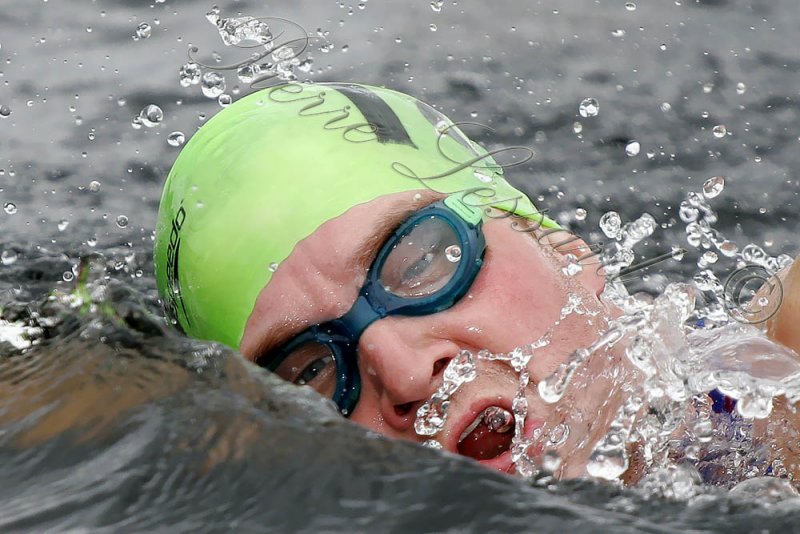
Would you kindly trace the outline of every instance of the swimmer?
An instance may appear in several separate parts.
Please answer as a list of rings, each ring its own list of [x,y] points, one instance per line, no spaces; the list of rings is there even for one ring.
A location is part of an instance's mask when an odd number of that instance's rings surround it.
[[[474,142],[439,111],[417,99],[391,90],[361,84],[287,84],[253,93],[218,113],[195,134],[180,154],[167,179],[161,201],[155,247],[156,279],[170,319],[189,336],[222,342],[291,383],[309,386],[333,401],[344,417],[382,434],[421,443],[429,439],[414,430],[418,411],[441,387],[446,369],[462,351],[504,354],[546,339],[527,366],[531,386],[523,393],[528,406],[521,434],[530,439],[556,416],[533,388],[577,349],[590,346],[620,312],[599,298],[606,282],[596,257],[577,273],[569,273],[568,265],[593,256],[585,242],[565,232],[505,179],[493,155]],[[449,399],[448,418],[435,439],[445,450],[472,458],[499,471],[512,472],[513,401],[520,377],[506,362],[476,359],[477,376]],[[562,477],[582,477],[593,444],[605,434],[625,396],[620,392],[609,397],[609,366],[624,370],[630,363],[609,351],[585,364],[593,380],[579,391],[569,390],[567,401],[583,428],[572,428],[567,443],[572,455]],[[789,340],[777,314],[777,338]],[[565,308],[578,301],[581,313],[563,313]]]

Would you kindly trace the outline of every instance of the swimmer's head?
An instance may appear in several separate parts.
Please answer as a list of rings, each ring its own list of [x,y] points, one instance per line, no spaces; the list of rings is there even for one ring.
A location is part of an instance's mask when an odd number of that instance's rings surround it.
[[[391,193],[428,189],[444,194],[460,193],[467,204],[492,207],[526,217],[547,228],[558,226],[537,210],[526,196],[507,183],[497,162],[481,147],[467,138],[448,118],[425,103],[392,90],[355,84],[289,84],[259,91],[244,98],[217,114],[192,137],[180,154],[167,179],[162,196],[156,233],[155,267],[158,286],[170,318],[189,335],[238,347],[247,321],[257,297],[280,262],[287,258],[296,244],[314,232],[323,223],[343,214],[349,208]]]

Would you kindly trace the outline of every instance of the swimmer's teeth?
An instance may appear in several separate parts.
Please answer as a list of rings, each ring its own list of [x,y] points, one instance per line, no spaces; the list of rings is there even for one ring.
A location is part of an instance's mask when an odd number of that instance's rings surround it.
[[[491,431],[497,433],[505,433],[511,430],[514,424],[514,417],[512,413],[500,407],[493,406],[483,411],[483,420]]]
[[[460,443],[471,433],[472,433],[483,420],[483,412],[477,416],[474,420],[462,433],[459,438],[458,443]]]
[[[482,423],[486,424],[490,431],[498,433],[505,433],[511,431],[514,425],[514,419],[513,414],[503,408],[495,406],[491,406],[476,416],[474,420],[462,433],[459,438],[458,443],[460,443]]]

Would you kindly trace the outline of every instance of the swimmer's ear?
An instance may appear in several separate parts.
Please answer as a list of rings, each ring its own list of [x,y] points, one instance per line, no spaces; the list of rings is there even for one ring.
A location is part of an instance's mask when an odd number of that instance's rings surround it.
[[[537,237],[541,245],[549,247],[563,256],[572,255],[583,265],[600,264],[599,254],[601,250],[601,246],[590,246],[580,237],[568,231],[560,229],[541,229],[538,233]]]
[[[588,288],[597,296],[601,294],[605,286],[605,278],[600,256],[602,245],[589,245],[580,237],[566,230],[552,229],[541,229],[538,233],[539,243],[545,247],[549,247],[560,255],[566,261],[567,255],[575,256],[569,261],[580,265],[581,269],[576,277],[582,285]]]

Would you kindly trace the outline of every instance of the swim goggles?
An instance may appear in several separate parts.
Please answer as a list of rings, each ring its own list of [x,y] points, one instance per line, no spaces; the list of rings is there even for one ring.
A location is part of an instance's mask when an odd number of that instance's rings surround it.
[[[365,329],[375,321],[391,315],[422,316],[436,313],[451,307],[464,296],[471,286],[481,267],[486,246],[482,230],[482,213],[480,209],[463,203],[459,195],[453,195],[414,213],[400,225],[381,247],[367,274],[366,280],[352,308],[339,318],[310,327],[261,360],[259,364],[291,383],[311,386],[322,395],[331,398],[345,417],[351,415],[360,397],[361,383],[358,362],[358,342]]]

